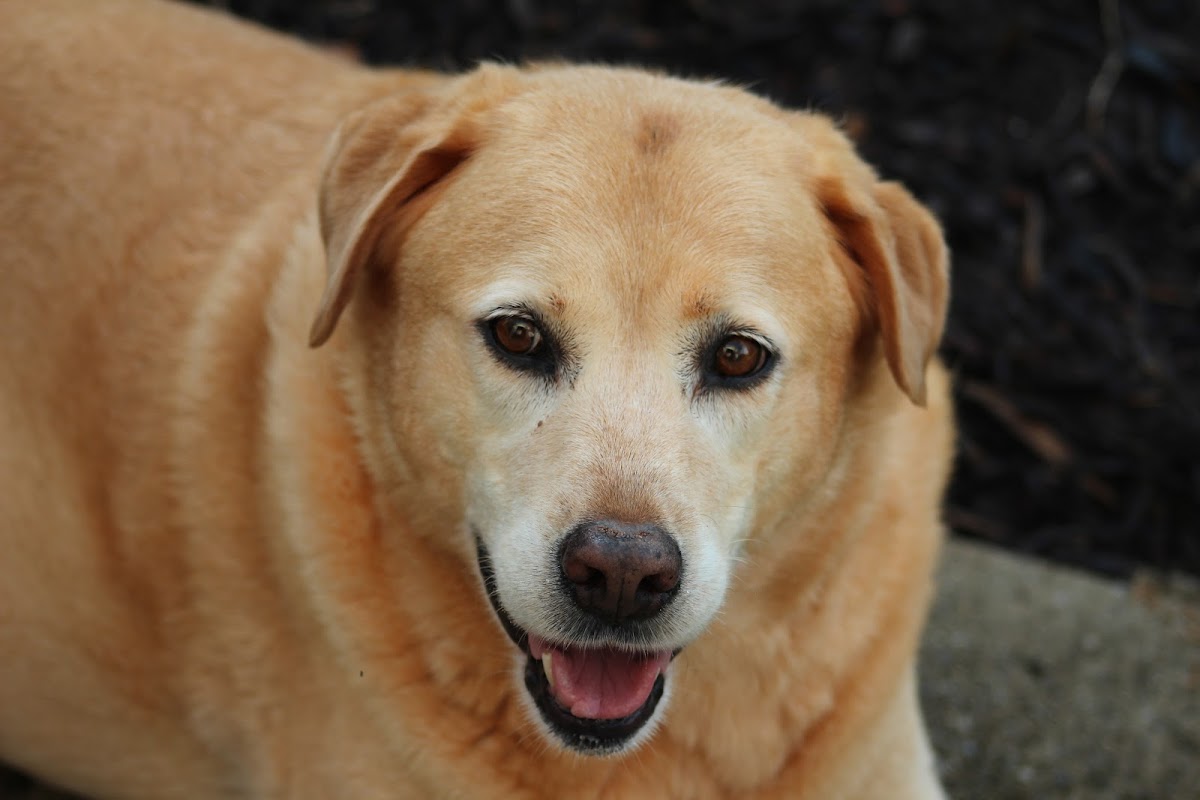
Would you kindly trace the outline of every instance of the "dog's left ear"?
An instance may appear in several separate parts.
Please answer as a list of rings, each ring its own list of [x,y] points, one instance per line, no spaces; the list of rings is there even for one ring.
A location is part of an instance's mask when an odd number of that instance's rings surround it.
[[[319,199],[320,227],[325,246],[328,275],[325,291],[310,330],[309,345],[316,348],[328,339],[353,293],[354,287],[384,232],[400,236],[420,218],[446,180],[479,144],[478,112],[505,96],[514,72],[511,68],[487,65],[459,79],[431,78],[428,85],[384,98],[345,118],[328,147]]]
[[[931,214],[897,183],[877,181],[867,170],[854,170],[854,177],[843,175],[821,179],[818,184],[818,199],[836,231],[840,243],[853,261],[865,272],[866,289],[883,344],[885,358],[897,384],[918,406],[925,403],[925,371],[941,339],[947,310],[948,280],[948,254],[940,227]]]

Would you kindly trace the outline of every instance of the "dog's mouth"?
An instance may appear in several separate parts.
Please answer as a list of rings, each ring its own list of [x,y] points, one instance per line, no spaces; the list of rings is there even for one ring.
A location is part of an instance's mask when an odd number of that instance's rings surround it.
[[[614,647],[592,647],[548,641],[517,626],[505,611],[497,596],[495,575],[485,549],[480,542],[478,561],[489,600],[508,636],[525,654],[524,684],[543,720],[564,745],[572,749],[594,755],[610,754],[621,750],[652,718],[664,692],[667,668],[678,651],[668,650],[632,652]]]

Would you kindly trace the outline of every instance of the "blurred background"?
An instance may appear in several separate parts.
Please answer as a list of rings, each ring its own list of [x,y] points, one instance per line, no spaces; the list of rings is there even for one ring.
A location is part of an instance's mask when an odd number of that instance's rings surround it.
[[[724,78],[791,107],[817,109],[836,117],[883,176],[903,182],[941,218],[953,253],[953,302],[942,354],[955,372],[961,439],[946,518],[955,533],[922,657],[922,698],[947,787],[960,798],[1200,798],[1200,575],[1200,3],[1195,0],[712,0],[582,0],[572,3],[543,0],[192,0],[220,8],[373,63],[460,70],[486,59],[513,62],[552,58],[656,67],[687,76]],[[0,769],[0,797],[47,800],[62,796]],[[1012,559],[965,541],[981,541],[1043,560]]]
[[[487,58],[511,62],[555,58],[651,66],[682,75],[726,78],[789,106],[822,110],[839,119],[883,176],[903,181],[941,217],[953,253],[953,304],[942,354],[957,374],[962,444],[947,519],[959,534],[1124,578],[1141,565],[1200,574],[1200,7],[1196,0],[1020,0],[998,3],[981,0],[635,0],[560,2],[545,0],[390,2],[383,0],[212,0],[206,3],[354,54],[369,62],[460,70]]]

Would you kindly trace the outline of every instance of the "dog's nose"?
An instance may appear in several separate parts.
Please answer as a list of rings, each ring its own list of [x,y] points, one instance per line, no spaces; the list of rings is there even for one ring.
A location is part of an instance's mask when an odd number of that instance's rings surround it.
[[[643,619],[653,616],[671,600],[679,586],[682,563],[681,553],[673,537],[655,525],[628,524],[614,521],[599,521],[580,524],[566,538],[562,552],[561,566],[569,593],[583,610],[612,622]]]

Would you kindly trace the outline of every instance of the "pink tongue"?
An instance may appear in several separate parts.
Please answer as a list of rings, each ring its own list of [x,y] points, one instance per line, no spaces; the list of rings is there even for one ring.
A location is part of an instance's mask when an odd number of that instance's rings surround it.
[[[577,717],[591,719],[619,719],[630,715],[645,704],[657,678],[671,660],[671,651],[642,654],[634,654],[610,648],[587,649],[574,647],[559,649],[530,634],[530,651],[537,660],[547,651],[552,653],[552,672],[551,693],[561,706]]]

